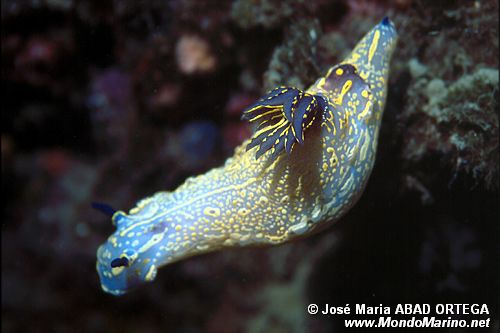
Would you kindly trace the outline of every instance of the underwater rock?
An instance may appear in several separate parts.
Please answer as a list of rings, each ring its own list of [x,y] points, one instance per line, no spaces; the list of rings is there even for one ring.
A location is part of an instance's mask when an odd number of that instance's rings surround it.
[[[186,35],[181,37],[176,46],[176,57],[178,66],[181,72],[185,74],[204,73],[210,72],[214,70],[217,62],[216,58],[212,52],[208,43],[203,39],[194,35]]]
[[[294,12],[293,7],[304,2],[300,0],[284,1],[279,1],[261,0],[257,1],[245,0],[238,0],[233,3],[231,15],[232,15],[234,21],[244,28],[248,28],[261,25],[267,28],[275,27],[283,23],[284,20],[291,16]]]
[[[180,157],[179,155],[181,165],[192,168],[194,166],[202,165],[205,161],[214,151],[219,138],[219,129],[212,121],[197,121],[188,124],[182,128],[179,134],[179,143],[181,146]]]
[[[422,76],[423,75],[428,72],[428,67],[422,64],[417,60],[419,59],[412,58],[408,63],[408,68],[413,79],[415,79]]]
[[[283,45],[276,48],[272,56],[268,69],[264,75],[265,81],[264,89],[268,91],[277,86],[285,84],[299,88],[303,88],[312,81],[319,75],[320,71],[319,67],[316,62],[317,58],[317,41],[321,33],[318,19],[302,19],[289,27],[286,31]]]
[[[93,137],[100,147],[106,147],[112,150],[119,146],[123,146],[129,133],[129,127],[123,124],[129,125],[132,114],[131,106],[133,98],[132,83],[130,77],[127,73],[115,68],[109,68],[96,76],[92,83],[91,91],[87,98],[87,105],[90,110],[90,116],[93,126]]]
[[[417,80],[409,90],[409,102],[404,115],[404,120],[409,126],[405,138],[406,143],[403,154],[404,158],[414,161],[418,161],[430,154],[439,153],[450,166],[457,172],[464,172],[470,175],[477,182],[489,189],[498,188],[498,115],[496,111],[498,94],[498,70],[491,68],[481,68],[471,74],[463,76],[458,80],[448,85],[442,80],[438,78],[429,79],[425,78]]]

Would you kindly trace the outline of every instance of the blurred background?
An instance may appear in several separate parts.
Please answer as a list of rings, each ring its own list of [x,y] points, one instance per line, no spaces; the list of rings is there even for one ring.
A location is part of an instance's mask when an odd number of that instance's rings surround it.
[[[157,1],[1,0],[2,138],[2,264],[1,291],[3,332],[344,332],[342,317],[307,315],[306,308],[309,303],[333,305],[419,303],[486,303],[491,311],[492,332],[498,330],[499,263],[498,30],[498,1],[411,1],[313,0]],[[102,293],[95,268],[95,250],[114,231],[109,219],[89,207],[92,201],[105,202],[127,211],[138,200],[157,191],[175,189],[186,178],[220,165],[251,132],[240,119],[241,111],[264,92],[280,84],[305,88],[330,66],[340,61],[370,28],[388,14],[401,35],[391,66],[388,101],[382,125],[376,165],[361,201],[336,225],[314,236],[277,247],[230,250],[196,257],[161,268],[155,282],[119,298]],[[465,332],[465,329],[443,329],[439,332]]]

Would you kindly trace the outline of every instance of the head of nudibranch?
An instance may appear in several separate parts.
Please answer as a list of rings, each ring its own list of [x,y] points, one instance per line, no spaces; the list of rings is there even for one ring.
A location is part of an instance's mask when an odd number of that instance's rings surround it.
[[[385,17],[364,36],[358,43],[352,51],[340,64],[349,64],[353,66],[357,73],[368,85],[377,103],[375,106],[375,112],[379,111],[383,113],[383,106],[385,102],[390,61],[396,46],[398,35],[394,25],[387,16]],[[326,76],[326,80],[335,75],[335,66],[328,71]]]
[[[96,265],[102,289],[107,292],[114,295],[121,295],[134,288],[144,283],[154,281],[160,262],[160,244],[168,231],[165,223],[157,220],[156,213],[158,206],[154,203],[142,205],[137,214],[126,214],[120,210],[112,213],[112,222],[118,228],[97,251],[97,261]]]
[[[386,16],[362,38],[351,52],[341,63],[329,68],[324,77],[317,80],[309,90],[313,94],[324,97],[328,101],[338,120],[347,115],[349,119],[356,123],[356,127],[360,129],[369,126],[378,127],[381,119],[386,97],[390,61],[397,42],[397,33],[393,23]],[[337,120],[336,125],[343,126]]]

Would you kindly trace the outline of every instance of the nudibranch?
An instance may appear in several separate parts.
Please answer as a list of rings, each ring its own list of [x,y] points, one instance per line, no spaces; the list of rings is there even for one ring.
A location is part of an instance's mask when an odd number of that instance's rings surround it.
[[[272,91],[245,110],[243,118],[253,124],[254,132],[251,138],[235,149],[234,156],[228,158],[224,165],[199,176],[189,178],[177,189],[170,192],[162,191],[140,201],[128,212],[114,211],[103,205],[96,207],[111,214],[116,230],[97,251],[97,269],[103,291],[119,296],[137,285],[154,280],[159,267],[196,255],[229,247],[277,244],[308,235],[336,221],[354,205],[363,192],[374,163],[381,120],[385,104],[390,59],[396,44],[397,34],[393,24],[388,18],[384,19],[365,35],[345,60],[331,68],[306,91],[290,87],[280,87]]]

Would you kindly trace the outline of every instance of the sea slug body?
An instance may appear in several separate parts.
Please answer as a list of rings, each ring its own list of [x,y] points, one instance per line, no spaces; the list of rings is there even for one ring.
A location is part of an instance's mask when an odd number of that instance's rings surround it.
[[[120,211],[114,212],[104,205],[96,207],[113,214],[112,221],[117,229],[97,251],[97,269],[103,291],[119,296],[137,285],[154,280],[159,267],[199,254],[234,246],[277,244],[299,237],[305,236],[336,221],[354,205],[363,192],[374,163],[381,119],[385,104],[389,64],[397,39],[397,32],[389,19],[385,18],[365,35],[346,59],[339,64],[332,67],[305,92],[289,87],[279,87],[262,98],[244,112],[243,118],[254,125],[254,135],[239,147],[223,166],[196,177],[189,178],[175,191],[157,193],[140,201],[127,213]]]

